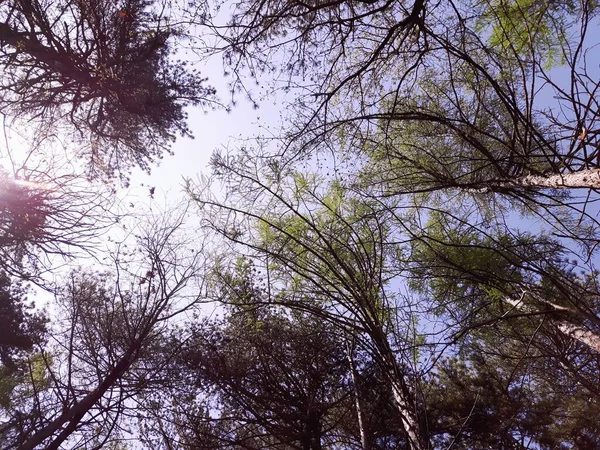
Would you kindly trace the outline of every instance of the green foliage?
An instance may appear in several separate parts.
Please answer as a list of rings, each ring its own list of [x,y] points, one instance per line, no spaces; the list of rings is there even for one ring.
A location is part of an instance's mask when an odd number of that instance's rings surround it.
[[[535,53],[540,53],[546,68],[565,63],[563,51],[568,41],[571,16],[578,13],[575,1],[505,0],[487,0],[482,2],[481,13],[476,29],[481,32],[490,30],[489,42],[492,48],[496,49],[509,57],[513,55],[527,59],[531,58]]]
[[[137,419],[141,444],[149,448],[315,450],[326,448],[411,449],[549,449],[598,447],[598,351],[588,340],[600,337],[596,217],[585,204],[598,198],[593,192],[580,205],[544,185],[550,177],[599,167],[594,95],[599,87],[586,66],[586,31],[597,8],[594,2],[499,0],[468,2],[304,2],[240,0],[231,5],[211,5],[233,14],[225,25],[205,13],[206,3],[187,1],[178,22],[214,30],[217,35],[196,40],[225,46],[225,65],[234,69],[232,92],[243,91],[243,69],[303,90],[282,141],[265,139],[230,156],[213,156],[214,177],[223,182],[224,195],[193,195],[202,207],[200,224],[232,245],[210,242],[219,254],[200,287],[186,284],[202,272],[170,244],[171,228],[158,226],[165,241],[148,239],[148,260],[137,274],[115,257],[116,276],[78,269],[58,294],[62,322],[53,324],[53,356],[34,352],[45,334],[44,319],[27,306],[21,287],[0,276],[0,436],[12,445],[120,448],[121,437],[136,434],[128,428]],[[136,165],[145,171],[168,150],[177,135],[190,136],[185,107],[210,105],[216,93],[197,72],[172,59],[187,30],[170,20],[178,1],[6,1],[0,8],[0,65],[7,69],[0,87],[1,111],[48,124],[58,119],[69,124],[93,177],[114,179]],[[43,195],[6,182],[7,190],[0,208],[2,247],[39,238],[48,222]],[[565,62],[571,68],[567,85],[544,72]],[[545,225],[515,223],[516,211],[539,215]],[[217,301],[216,315],[202,319],[204,300]],[[538,94],[552,91],[560,100],[550,107]],[[221,49],[193,48],[209,55]]]
[[[432,212],[422,237],[414,241],[412,255],[414,259],[413,268],[414,277],[411,282],[412,287],[424,293],[429,292],[442,303],[450,299],[468,299],[478,295],[490,295],[497,300],[499,291],[506,295],[519,286],[524,280],[524,273],[519,270],[523,256],[519,256],[519,250],[525,250],[537,243],[531,237],[524,235],[516,237],[506,234],[492,236],[466,222],[461,222],[441,212]]]
[[[323,322],[299,313],[282,314],[266,308],[249,309],[234,305],[224,321],[210,321],[193,325],[193,338],[186,343],[180,362],[187,372],[219,399],[218,411],[211,411],[216,426],[210,431],[211,416],[205,416],[205,430],[213,436],[207,438],[215,440],[226,439],[236,446],[246,442],[262,448],[289,448],[283,445],[299,445],[304,447],[305,443],[328,439],[328,433],[340,417],[348,417],[344,409],[349,407],[345,374],[348,370],[345,355],[335,336]],[[187,435],[190,443],[196,445],[206,437]]]

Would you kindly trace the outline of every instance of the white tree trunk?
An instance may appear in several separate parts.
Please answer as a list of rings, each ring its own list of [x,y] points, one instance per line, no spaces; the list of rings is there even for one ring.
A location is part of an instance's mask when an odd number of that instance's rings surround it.
[[[597,334],[584,327],[578,326],[565,321],[561,321],[557,323],[558,329],[563,333],[580,342],[586,345],[600,354],[600,336]]]
[[[540,175],[529,175],[508,180],[485,181],[480,184],[471,185],[467,190],[475,192],[489,192],[500,189],[519,189],[528,188],[532,189],[541,188],[562,189],[577,188],[600,189],[600,169],[588,169],[572,173],[564,174]]]
[[[519,186],[524,187],[536,187],[559,188],[600,188],[600,169],[588,169],[572,173],[566,174],[557,174],[546,176],[530,175],[514,179],[515,187]]]
[[[363,412],[360,400],[360,395],[358,391],[357,384],[357,375],[352,352],[354,351],[348,344],[348,358],[350,366],[355,402],[355,406],[359,428],[360,435],[361,439],[361,445],[363,450],[369,450],[369,445],[364,423]]]

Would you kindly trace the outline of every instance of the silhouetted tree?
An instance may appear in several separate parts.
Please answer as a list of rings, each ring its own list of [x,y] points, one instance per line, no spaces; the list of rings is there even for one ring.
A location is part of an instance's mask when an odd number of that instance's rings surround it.
[[[103,188],[83,185],[78,176],[64,175],[54,176],[50,173],[23,170],[21,179],[15,177],[0,169],[0,268],[9,273],[22,278],[40,281],[37,277],[51,265],[50,261],[53,256],[67,258],[79,253],[85,253],[93,250],[94,245],[110,225],[115,223],[117,215],[109,210],[110,205]]]
[[[205,79],[181,61],[174,61],[171,57],[176,50],[176,42],[183,37],[183,31],[168,2],[144,0],[128,0],[117,2],[103,0],[46,2],[35,0],[11,0],[0,5],[0,65],[4,74],[0,87],[0,108],[5,114],[50,122],[68,122],[72,127],[69,133],[79,148],[76,153],[83,156],[88,166],[90,177],[125,177],[134,164],[148,171],[152,162],[167,152],[177,133],[189,137],[184,108],[188,105],[214,106],[214,89],[206,86]]]
[[[189,186],[189,190],[201,209],[201,218],[206,227],[236,245],[233,249],[265,265],[268,292],[266,302],[310,313],[327,321],[356,337],[380,370],[400,421],[409,448],[420,449],[427,447],[428,435],[419,418],[419,385],[408,381],[419,378],[419,366],[413,359],[414,335],[411,331],[411,312],[410,299],[387,294],[386,284],[398,274],[398,267],[387,264],[392,243],[387,241],[389,229],[385,223],[394,217],[378,213],[377,205],[362,201],[339,183],[321,184],[318,175],[293,172],[282,173],[276,165],[251,157],[248,152],[235,156],[215,154],[213,160],[215,176],[226,185],[226,201],[211,196],[209,190]],[[398,324],[407,324],[406,329]]]
[[[71,443],[99,449],[106,444],[123,440],[122,429],[130,420],[130,414],[140,411],[143,398],[152,394],[160,380],[166,361],[157,350],[174,317],[194,307],[200,299],[198,284],[189,296],[184,292],[200,278],[200,260],[202,252],[182,252],[183,245],[176,237],[181,221],[181,215],[173,214],[163,220],[157,218],[145,232],[139,229],[135,259],[125,257],[124,251],[114,258],[114,273],[97,273],[80,270],[71,274],[57,294],[60,309],[59,318],[47,347],[32,358],[27,376],[17,388],[20,394],[5,409],[0,430],[4,449],[33,449],[43,446],[48,449],[58,449]],[[137,273],[130,269],[130,264],[139,264]]]

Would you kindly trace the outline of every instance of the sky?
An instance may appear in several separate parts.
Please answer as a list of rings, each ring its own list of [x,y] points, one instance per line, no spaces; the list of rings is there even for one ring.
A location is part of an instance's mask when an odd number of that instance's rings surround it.
[[[205,112],[197,108],[188,108],[188,124],[195,139],[179,137],[172,147],[174,155],[165,155],[158,165],[154,167],[149,175],[138,169],[134,169],[131,178],[131,193],[137,192],[139,187],[152,186],[156,188],[155,196],[157,200],[181,191],[181,187],[184,178],[195,179],[199,174],[209,175],[208,163],[212,154],[216,149],[235,148],[237,142],[271,130],[274,134],[281,125],[282,104],[279,98],[258,99],[259,108],[255,109],[251,102],[240,96],[228,113],[224,108]],[[210,63],[200,68],[203,76],[208,77],[208,84],[216,87],[218,96],[226,105],[229,99],[228,86],[230,78],[224,77],[220,59],[215,57]]]
[[[118,189],[117,195],[124,205],[133,205],[134,212],[146,209],[167,210],[169,205],[177,204],[183,198],[182,185],[185,178],[194,179],[202,174],[208,175],[210,171],[208,163],[212,154],[216,149],[233,148],[242,140],[251,138],[260,133],[271,132],[275,135],[284,124],[281,118],[285,113],[284,98],[273,95],[266,98],[258,98],[259,109],[254,109],[253,104],[241,96],[228,113],[225,109],[204,112],[197,108],[188,108],[189,117],[188,124],[196,139],[183,138],[179,137],[172,147],[174,155],[165,155],[158,166],[153,167],[150,175],[138,169],[134,169],[130,181],[130,187]],[[208,77],[208,83],[217,88],[217,94],[225,104],[229,99],[228,83],[232,81],[223,75],[223,68],[219,57],[215,57],[199,68],[204,76]],[[568,73],[563,70],[554,70],[558,79],[568,80]],[[155,188],[153,198],[149,194],[149,187]],[[554,101],[548,94],[549,105]],[[0,141],[0,152],[4,151]]]
[[[117,186],[115,203],[120,205],[120,210],[135,214],[160,213],[168,210],[187,198],[181,189],[185,178],[195,179],[201,175],[209,175],[210,171],[208,164],[212,154],[216,149],[235,148],[239,140],[248,139],[261,133],[276,132],[282,124],[280,116],[283,104],[279,98],[258,99],[259,108],[255,108],[251,102],[240,96],[235,106],[231,107],[229,112],[224,108],[206,112],[196,108],[188,108],[188,125],[195,139],[178,137],[172,147],[173,155],[165,154],[159,164],[153,166],[150,175],[137,168],[132,169],[129,187]],[[21,162],[31,147],[25,140],[19,138],[19,128],[14,128],[7,133],[7,140],[0,138],[0,164],[10,171],[11,161],[8,157],[8,147],[16,162]],[[220,58],[215,58],[200,68],[203,76],[208,78],[208,83],[217,89],[217,94],[225,105],[229,99],[228,79],[224,77]],[[51,265],[58,268],[44,275],[45,281],[58,282],[69,272],[79,266],[99,268],[97,261],[84,255],[69,261],[64,261],[59,258],[54,258]],[[110,262],[110,254],[115,248],[120,236],[131,235],[131,227],[125,232],[120,223],[101,238],[97,250],[99,261]],[[34,298],[38,307],[48,306],[52,304],[53,295],[34,286],[30,298]],[[72,160],[71,153],[74,149],[66,143],[66,148],[61,161]],[[79,170],[61,162],[63,172]],[[152,199],[149,192],[150,187],[154,187],[154,194]],[[189,221],[193,221],[192,213]]]
[[[193,139],[179,136],[171,148],[173,155],[165,153],[163,159],[152,165],[150,175],[136,167],[132,169],[129,187],[115,183],[117,202],[125,206],[134,205],[135,212],[146,210],[163,211],[185,199],[182,188],[185,178],[195,180],[201,175],[210,175],[209,160],[214,151],[218,149],[234,149],[242,140],[251,138],[262,133],[277,134],[282,124],[281,115],[283,107],[282,97],[260,98],[260,93],[256,92],[255,98],[259,107],[255,109],[254,104],[241,95],[236,100],[235,106],[231,106],[228,84],[232,81],[223,75],[223,69],[220,57],[216,56],[202,65],[196,65],[203,77],[208,77],[208,84],[216,88],[217,95],[226,108],[204,111],[197,107],[187,107],[188,125],[194,137]],[[18,134],[28,133],[27,124],[20,123],[15,126],[6,118],[6,139],[0,139],[0,165],[13,172],[12,167],[20,165],[26,157],[28,150],[32,148],[30,141],[34,136],[27,136],[21,139]],[[52,150],[59,162],[55,165],[61,173],[72,172],[82,174],[83,170],[74,166],[72,154],[77,148],[68,142],[64,142]],[[59,141],[63,140],[60,129],[55,128],[51,131],[56,134]],[[154,188],[154,194],[152,199],[149,192],[150,187]],[[49,148],[48,142],[43,142],[44,150]],[[8,157],[9,150],[13,160]]]

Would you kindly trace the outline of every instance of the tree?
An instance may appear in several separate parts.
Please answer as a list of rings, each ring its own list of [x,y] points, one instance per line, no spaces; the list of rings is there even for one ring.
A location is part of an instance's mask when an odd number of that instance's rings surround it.
[[[359,339],[384,376],[410,449],[426,448],[428,438],[419,418],[419,386],[408,382],[419,375],[414,359],[414,328],[409,305],[403,304],[402,299],[389,295],[384,286],[397,275],[396,267],[387,266],[388,254],[386,218],[378,214],[374,206],[354,197],[339,184],[321,185],[316,175],[297,172],[285,173],[275,164],[264,164],[246,154],[230,159],[215,153],[213,160],[215,173],[229,188],[225,202],[210,196],[207,189],[200,190],[190,185],[188,189],[203,211],[201,217],[206,226],[242,249],[247,248],[249,252],[246,256],[264,264],[268,289],[267,304],[274,304],[315,314]]]
[[[149,171],[150,164],[166,152],[177,134],[189,136],[184,108],[188,105],[204,106],[215,105],[214,89],[206,86],[206,80],[184,63],[171,58],[184,31],[168,2],[141,0],[128,0],[121,2],[97,0],[83,2],[70,0],[48,3],[36,0],[15,0],[3,3],[0,9],[0,64],[5,74],[0,89],[0,108],[5,114],[46,122],[65,122],[72,126],[70,134],[80,148],[77,153],[85,159],[90,177],[121,178],[125,180],[130,167],[137,166]]]
[[[183,325],[173,333],[170,348],[177,377],[172,389],[158,397],[153,419],[143,422],[143,443],[152,449],[167,448],[196,449],[221,448],[240,449],[263,448],[295,449],[346,448],[365,448],[365,441],[372,449],[390,449],[405,445],[401,423],[397,420],[392,398],[381,373],[366,352],[358,348],[351,349],[356,358],[351,367],[348,359],[347,338],[319,316],[267,303],[259,269],[249,260],[241,260],[229,271],[221,265],[211,278],[211,296],[225,303],[222,319],[195,319]],[[354,398],[360,398],[362,426],[357,425],[359,413]]]
[[[537,363],[539,356],[535,350],[524,355],[522,348],[510,358],[508,352],[498,356],[493,349],[489,354],[475,344],[473,348],[465,348],[462,357],[442,361],[437,372],[427,384],[428,419],[435,436],[434,442],[435,448],[447,448],[451,446],[468,449],[492,448],[503,449],[519,449],[534,448],[547,449],[592,448],[597,445],[597,424],[588,418],[596,414],[598,403],[589,400],[589,393],[575,382],[562,374]]]
[[[474,221],[473,217],[455,216],[443,211],[433,211],[424,230],[412,241],[410,283],[430,306],[429,313],[444,324],[442,339],[455,348],[450,358],[436,367],[427,395],[428,415],[437,446],[460,445],[470,449],[489,445],[498,448],[528,448],[533,445],[543,448],[595,447],[595,424],[586,421],[587,414],[593,414],[598,406],[598,392],[595,381],[598,375],[599,348],[597,274],[591,263],[588,270],[579,274],[576,270],[586,266],[567,257],[572,254],[561,243],[545,235],[517,232],[495,224]]]
[[[330,2],[315,4],[279,1],[237,3],[228,23],[214,25],[226,41],[225,62],[242,84],[243,76],[275,72],[277,80],[288,79],[288,89],[299,85],[300,99],[296,102],[288,128],[275,152],[288,158],[283,165],[333,153],[338,162],[331,172],[356,174],[352,168],[365,167],[362,180],[353,180],[368,196],[385,197],[441,191],[451,197],[458,191],[480,197],[488,193],[487,204],[504,197],[521,207],[545,209],[538,215],[545,219],[558,214],[547,208],[573,208],[586,219],[577,230],[559,223],[554,225],[575,238],[586,227],[598,225],[584,210],[589,198],[571,198],[572,192],[557,194],[550,190],[597,189],[599,179],[595,125],[597,117],[595,94],[598,84],[586,54],[593,46],[588,31],[595,19],[595,3],[586,1],[571,3],[510,0],[456,4],[452,2]]]
[[[5,416],[10,418],[2,425],[3,441],[6,448],[33,449],[41,445],[49,449],[57,449],[70,444],[95,448],[124,439],[123,432],[131,412],[159,383],[167,361],[158,358],[156,350],[172,319],[195,306],[201,298],[197,285],[190,295],[186,290],[199,280],[201,252],[181,252],[185,245],[177,239],[177,231],[182,225],[182,216],[173,215],[163,221],[157,220],[147,231],[138,236],[137,247],[141,252],[133,252],[140,267],[139,272],[131,272],[126,266],[137,261],[120,251],[115,259],[115,271],[112,275],[80,271],[71,275],[58,297],[64,313],[61,331],[53,333],[53,340],[46,350],[39,352],[36,365],[31,367],[29,382],[20,388],[21,397],[11,405]]]
[[[33,302],[28,302],[26,289],[18,280],[12,279],[3,271],[0,275],[0,411],[10,408],[16,388],[26,380],[36,347],[44,343],[47,331],[46,327],[47,319],[43,313],[35,310]],[[0,436],[4,430],[0,429]]]
[[[255,311],[248,309],[232,310],[225,323],[202,323],[195,326],[192,335],[184,349],[182,357],[190,377],[197,380],[199,386],[211,393],[220,409],[220,417],[212,419],[220,424],[221,435],[215,436],[224,446],[235,448],[283,448],[307,450],[321,449],[341,439],[337,427],[339,421],[352,420],[352,404],[347,393],[347,377],[348,367],[345,356],[333,334],[314,318],[292,313],[292,317],[266,311],[258,305]],[[199,434],[193,442],[201,441],[206,437]]]
[[[432,371],[434,382],[445,383],[444,366],[436,363],[447,352],[453,357],[471,345],[470,359],[479,354],[501,355],[512,360],[534,360],[523,374],[550,384],[552,377],[541,376],[546,368],[578,392],[575,404],[596,393],[593,380],[597,377],[598,340],[597,279],[592,261],[585,276],[578,276],[573,269],[583,262],[567,262],[564,258],[574,255],[562,242],[536,230],[525,233],[507,225],[502,216],[487,215],[472,205],[420,205],[359,194],[339,181],[325,182],[318,176],[278,165],[274,160],[256,158],[248,148],[234,156],[214,155],[214,172],[227,188],[223,201],[207,195],[208,189],[188,188],[202,209],[201,216],[207,226],[230,242],[235,255],[239,252],[258,263],[266,283],[263,303],[301,311],[321,317],[357,339],[379,369],[395,400],[395,412],[400,419],[408,449],[459,439],[462,431],[456,420],[450,431],[437,414],[446,408],[443,397],[428,403],[425,372]],[[562,433],[579,433],[584,443],[590,427],[575,430],[575,423],[548,432],[552,437],[542,437],[543,422],[532,420],[526,424],[518,420],[502,431],[505,446],[513,443],[514,427],[529,427],[524,439],[547,439],[558,442]],[[532,417],[544,417],[543,384],[528,391],[514,391],[541,403],[531,409]],[[508,402],[496,414],[527,414],[526,403]],[[471,445],[475,448],[482,442],[491,442],[483,426],[473,431]],[[550,413],[560,416],[560,394],[553,395]],[[499,328],[498,338],[485,338],[487,327]],[[397,294],[407,276],[409,281],[406,297]],[[411,441],[410,427],[413,423],[422,435]],[[431,412],[439,423],[424,428]],[[419,337],[415,320],[425,321]],[[490,359],[502,371],[501,357]],[[466,421],[462,404],[456,414]],[[514,383],[510,374],[504,386]],[[592,400],[589,407],[593,410],[597,402]],[[585,403],[575,407],[585,409]]]
[[[545,318],[543,329],[549,327],[584,344],[593,353],[600,354],[600,322],[597,303],[598,291],[597,272],[585,273],[581,277],[574,272],[578,261],[571,262],[568,257],[569,253],[555,240],[529,234],[510,234],[502,230],[497,231],[487,230],[482,226],[477,227],[455,217],[432,212],[427,229],[419,239],[414,241],[412,272],[414,279],[413,286],[430,297],[435,304],[444,305],[437,310],[451,313],[452,321],[460,327],[469,327],[472,323],[485,322],[522,315],[540,316]]]
[[[20,282],[11,279],[6,273],[0,273],[0,308],[1,312],[0,341],[0,363],[3,370],[15,370],[19,359],[19,354],[31,351],[36,343],[40,343],[45,332],[45,319],[42,313],[33,311],[33,305],[27,303],[26,291]]]

